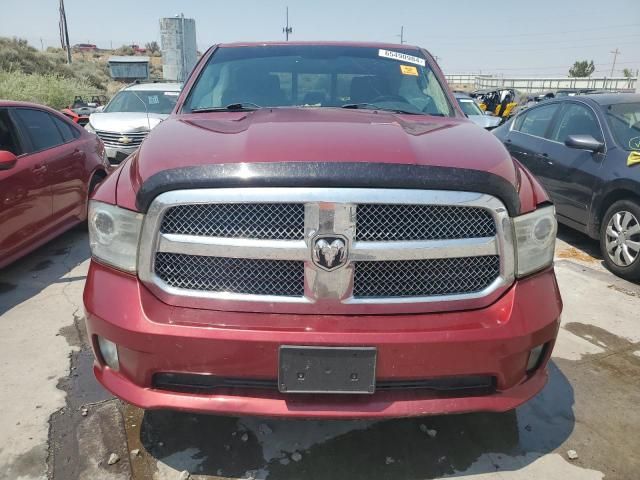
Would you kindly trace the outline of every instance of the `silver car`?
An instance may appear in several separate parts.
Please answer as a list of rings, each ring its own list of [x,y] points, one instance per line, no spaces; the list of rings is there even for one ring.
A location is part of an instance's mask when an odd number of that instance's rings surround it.
[[[182,85],[175,83],[141,83],[128,86],[120,90],[111,100],[102,111],[91,114],[86,129],[96,134],[103,140],[107,156],[112,165],[118,164],[137,149],[149,132],[153,128],[169,115],[175,105]]]
[[[467,95],[456,93],[455,95],[456,99],[462,110],[470,120],[483,128],[490,130],[500,125],[502,119],[498,116],[496,116],[488,112],[485,112],[476,104],[474,99]]]

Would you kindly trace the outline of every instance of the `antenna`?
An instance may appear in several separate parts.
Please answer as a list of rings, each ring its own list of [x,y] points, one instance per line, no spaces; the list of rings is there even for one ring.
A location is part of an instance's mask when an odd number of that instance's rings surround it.
[[[285,33],[286,42],[287,41],[289,40],[289,34],[291,34],[293,30],[291,26],[289,26],[288,6],[286,8],[286,25],[283,29],[283,33]]]

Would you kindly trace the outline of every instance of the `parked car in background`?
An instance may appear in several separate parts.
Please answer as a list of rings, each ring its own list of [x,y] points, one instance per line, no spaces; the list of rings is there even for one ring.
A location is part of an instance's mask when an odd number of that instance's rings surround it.
[[[333,42],[277,42],[217,45],[209,50],[196,66],[174,111],[91,197],[89,230],[92,256],[84,292],[87,332],[96,356],[94,375],[108,390],[124,400],[146,409],[171,409],[222,414],[322,418],[401,417],[458,412],[511,410],[534,396],[547,382],[546,366],[557,336],[562,305],[553,268],[556,222],[553,208],[540,184],[514,161],[500,142],[464,117],[430,53],[409,45]]]
[[[555,91],[554,96],[555,97],[574,96],[579,95],[592,94],[597,92],[597,89],[581,88],[583,89],[577,88],[568,88],[566,89],[559,89]]]
[[[494,130],[494,134],[504,143],[512,155],[522,163],[541,181],[555,204],[559,221],[599,240],[603,258],[609,269],[621,277],[632,280],[640,280],[640,94],[599,94],[558,97],[523,111],[508,123]]]
[[[502,118],[491,113],[483,111],[478,105],[473,98],[468,95],[459,93],[455,93],[454,95],[460,107],[470,120],[483,128],[490,130],[499,126],[502,121]]]
[[[0,101],[0,269],[61,233],[86,219],[88,196],[98,183],[105,178],[108,166],[102,142],[98,138],[67,119],[64,115],[46,107],[28,103]]]
[[[96,45],[95,44],[83,43],[78,43],[80,44],[76,44],[72,47],[74,51],[87,52],[93,52],[98,50]]]
[[[107,99],[105,95],[99,94],[94,94],[89,101],[85,100],[82,96],[75,96],[72,104],[65,108],[60,111],[72,121],[84,127],[89,123],[89,116],[107,103]]]
[[[125,87],[116,94],[101,112],[91,113],[86,129],[97,134],[104,142],[108,158],[111,164],[118,164],[125,158],[136,150],[150,131],[169,115],[176,103],[181,87],[179,83],[137,83]]]

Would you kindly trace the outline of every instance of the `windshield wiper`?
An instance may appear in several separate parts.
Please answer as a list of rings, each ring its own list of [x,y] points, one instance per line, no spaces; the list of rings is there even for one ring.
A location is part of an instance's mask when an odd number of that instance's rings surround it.
[[[422,115],[422,113],[418,112],[394,108],[389,108],[381,107],[377,105],[369,103],[353,103],[341,105],[341,108],[350,109],[358,109],[377,110],[390,112],[395,113],[417,115]]]
[[[239,102],[230,104],[224,107],[207,107],[192,109],[191,113],[211,112],[226,111],[250,111],[257,110],[263,107],[251,102]]]

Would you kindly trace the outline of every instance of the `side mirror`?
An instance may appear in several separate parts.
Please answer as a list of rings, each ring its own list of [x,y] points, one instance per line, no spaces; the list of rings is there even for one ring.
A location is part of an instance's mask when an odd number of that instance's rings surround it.
[[[566,138],[564,143],[567,147],[584,150],[587,150],[598,153],[603,152],[605,144],[597,140],[593,136],[586,134],[588,135],[571,135]]]
[[[97,113],[99,113],[103,111],[105,107],[103,106],[105,105],[101,105],[99,106],[95,109],[96,114]]]
[[[0,150],[0,170],[6,170],[10,169],[14,167],[17,161],[17,157],[11,152],[3,150]]]

